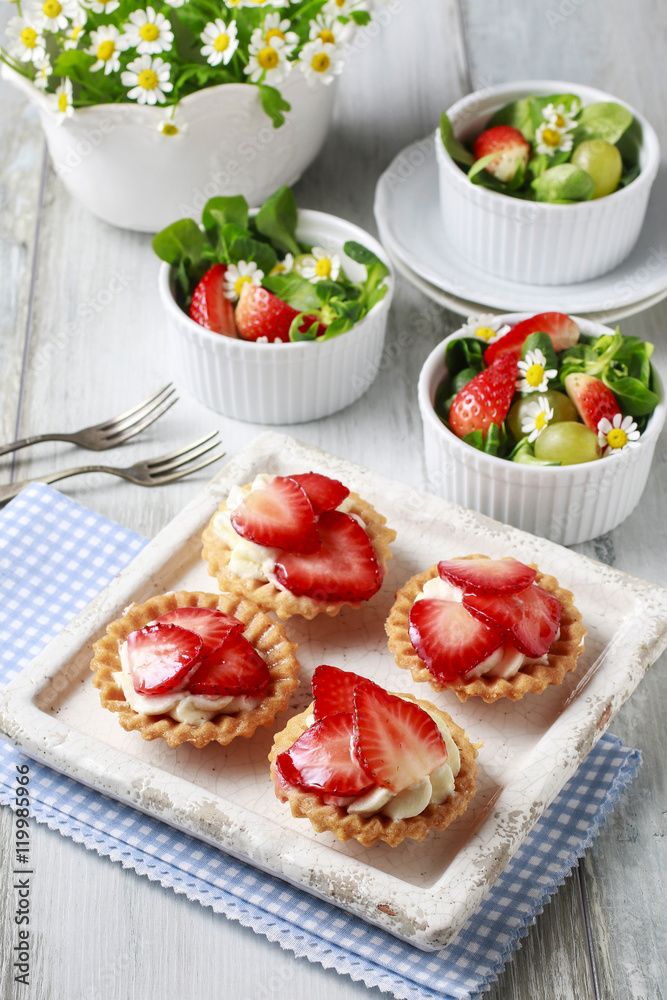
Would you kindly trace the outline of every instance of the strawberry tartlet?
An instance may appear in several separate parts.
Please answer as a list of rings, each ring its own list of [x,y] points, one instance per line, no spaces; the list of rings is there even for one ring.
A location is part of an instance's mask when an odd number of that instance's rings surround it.
[[[585,629],[570,592],[560,587],[556,579],[512,558],[492,559],[482,554],[446,560],[413,577],[399,590],[386,624],[389,646],[399,667],[410,670],[415,681],[427,681],[436,691],[451,690],[463,701],[476,695],[489,703],[503,697],[515,701],[530,693],[536,694],[562,682],[567,672],[574,670],[584,647]]]
[[[250,486],[233,486],[228,497],[210,521],[203,535],[203,557],[222,590],[243,594],[264,609],[274,611],[282,620],[298,614],[310,620],[322,612],[334,616],[347,604],[357,607],[379,591],[391,555],[389,544],[395,537],[395,531],[386,527],[386,519],[371,506],[338,481],[317,473],[310,472],[289,476],[258,475]]]
[[[269,759],[277,798],[289,803],[293,817],[309,819],[316,832],[332,831],[340,841],[355,839],[367,847],[381,840],[394,848],[406,838],[422,841],[430,830],[442,830],[464,811],[475,792],[477,751],[461,728],[444,712],[427,701],[417,701],[411,694],[391,694],[367,678],[323,664],[313,674],[313,703],[302,713],[292,718],[285,729],[276,735]]]
[[[285,709],[298,682],[299,663],[295,656],[297,646],[287,639],[283,627],[269,618],[255,604],[237,595],[179,591],[154,597],[142,604],[132,604],[121,618],[109,624],[105,635],[94,644],[93,683],[100,691],[101,706],[117,714],[121,726],[128,731],[138,730],[145,741],[163,737],[172,748],[186,742],[201,748],[213,741],[226,745],[238,736],[249,738],[258,727],[271,725],[277,713]]]

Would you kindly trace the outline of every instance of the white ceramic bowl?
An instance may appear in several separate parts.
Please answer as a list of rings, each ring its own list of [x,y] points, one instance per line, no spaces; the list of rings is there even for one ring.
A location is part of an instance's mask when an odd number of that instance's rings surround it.
[[[105,222],[128,229],[155,233],[175,219],[188,216],[199,219],[205,202],[212,196],[243,194],[250,205],[259,205],[278,187],[295,183],[322,148],[330,123],[337,85],[310,87],[303,73],[295,71],[281,85],[281,93],[292,106],[282,127],[275,129],[261,106],[258,87],[248,84],[224,84],[192,93],[179,102],[178,120],[187,124],[187,131],[178,137],[166,137],[158,132],[158,124],[170,113],[164,107],[132,104],[104,104],[78,109],[73,117],[59,124],[50,100],[29,81],[3,64],[1,75],[24,92],[38,108],[54,169],[74,197]]]
[[[642,133],[639,176],[627,186],[602,199],[568,205],[529,202],[494,192],[472,183],[446,152],[438,130],[435,137],[440,193],[440,207],[445,237],[464,258],[483,270],[507,280],[542,285],[569,284],[588,280],[610,271],[628,256],[637,241],[645,215],[650,191],[659,166],[660,152],[656,132],[639,112],[611,95],[584,85],[554,81],[535,80],[518,82],[486,88],[464,97],[447,111],[454,133],[463,143],[472,140],[484,129],[494,113],[507,103],[530,94],[541,96],[569,92],[577,94],[585,105],[601,101],[616,101],[628,107],[640,124]]]
[[[636,447],[627,448],[621,454],[592,462],[560,467],[541,467],[526,465],[487,455],[464,443],[442,424],[434,409],[435,392],[446,373],[445,352],[448,343],[464,335],[459,329],[431,351],[421,371],[418,389],[419,405],[423,423],[426,466],[428,470],[428,488],[447,499],[506,523],[566,545],[583,542],[609,531],[628,517],[638,503],[646,484],[657,440],[664,423],[666,411],[662,380],[655,372],[656,389],[661,399]],[[583,333],[597,335],[614,332],[600,324],[574,317]],[[517,313],[500,316],[499,322],[513,325],[533,314]]]
[[[307,243],[322,245],[340,255],[343,268],[352,280],[364,280],[365,268],[346,257],[341,249],[347,240],[359,242],[380,257],[390,270],[387,295],[349,331],[327,341],[271,344],[262,344],[225,337],[208,331],[192,320],[180,309],[174,297],[170,266],[162,264],[159,276],[160,295],[167,315],[167,327],[175,375],[180,385],[198,400],[215,411],[236,419],[266,424],[289,424],[314,420],[331,414],[354,402],[370,387],[380,369],[388,314],[392,298],[394,281],[390,262],[383,248],[371,235],[343,219],[313,210],[299,210],[297,237]]]

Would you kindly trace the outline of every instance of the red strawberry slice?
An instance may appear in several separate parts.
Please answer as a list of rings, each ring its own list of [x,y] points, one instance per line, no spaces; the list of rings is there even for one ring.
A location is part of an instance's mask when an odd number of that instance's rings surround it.
[[[159,617],[155,622],[174,624],[191,631],[198,635],[202,641],[201,657],[206,657],[220,646],[230,631],[238,630],[243,632],[244,624],[234,617],[214,609],[194,607],[185,607],[175,609]]]
[[[557,598],[535,583],[521,592],[501,596],[464,594],[463,605],[479,620],[501,630],[516,647],[528,657],[538,658],[547,653],[555,638],[560,623],[561,605]]]
[[[452,403],[449,415],[449,427],[460,438],[479,429],[485,439],[491,423],[501,425],[507,415],[514,395],[518,368],[516,360],[513,356],[506,354],[497,359],[492,365],[478,374],[459,391]]]
[[[227,269],[224,264],[216,264],[207,271],[197,285],[193,294],[189,312],[190,318],[200,325],[216,333],[238,339],[235,321],[233,305],[224,295],[224,276]]]
[[[317,553],[301,555],[287,551],[276,560],[275,571],[278,582],[296,596],[307,596],[317,601],[360,601],[369,599],[381,586],[383,573],[366,532],[352,516],[335,510],[322,513],[316,524],[322,547]]]
[[[355,751],[364,769],[376,784],[397,793],[426,777],[447,761],[447,749],[437,724],[425,711],[416,704],[391,694],[368,680],[357,686],[354,695],[354,721]]]
[[[466,610],[462,604],[437,598],[424,598],[414,603],[409,616],[409,635],[415,649],[430,671],[440,679],[447,682],[465,674],[484,660],[503,644],[505,637],[500,629],[479,620]]]
[[[348,488],[338,481],[317,473],[311,472],[303,474],[295,475],[291,477],[302,486],[313,508],[314,514],[318,515],[324,511],[334,509],[347,498],[350,492]]]
[[[504,559],[498,560],[479,558],[481,559],[464,559],[444,560],[438,563],[438,571],[441,578],[469,592],[480,594],[488,593],[503,594],[524,589],[532,583],[537,575],[535,570],[514,559]]]
[[[497,341],[489,345],[484,354],[484,359],[487,365],[491,365],[501,354],[509,353],[519,359],[525,341],[532,333],[541,332],[546,333],[552,341],[555,351],[562,351],[573,346],[579,341],[580,329],[576,322],[566,315],[556,312],[550,312],[536,315],[520,322],[516,325]]]
[[[279,776],[288,784],[316,794],[355,796],[362,794],[372,785],[372,781],[364,770],[354,754],[353,745],[353,719],[350,713],[338,713],[317,721],[286,751],[277,757],[276,766]]]
[[[240,297],[235,310],[236,323],[240,336],[244,339],[254,341],[261,337],[267,337],[270,343],[278,340],[289,343],[289,333],[292,322],[299,312],[263,287],[254,285],[245,281],[241,290]],[[309,328],[312,322],[317,322],[317,317],[304,317],[303,331]],[[318,330],[318,335],[327,328],[320,324]]]
[[[353,713],[353,694],[356,686],[366,679],[355,673],[324,664],[317,667],[312,676],[312,687],[314,699],[314,715],[316,720],[342,712]]]
[[[230,519],[233,529],[242,537],[259,545],[277,547],[291,552],[306,553],[316,552],[321,545],[312,507],[302,487],[291,478],[278,476],[265,486],[250,492],[236,509],[231,512]]]
[[[188,692],[192,694],[222,697],[241,695],[263,696],[270,680],[270,675],[266,663],[240,631],[236,630],[228,633],[221,646],[202,660],[189,680],[187,686]]]
[[[570,373],[565,377],[564,385],[567,392],[584,424],[593,431],[597,432],[600,420],[606,417],[611,423],[615,415],[620,414],[621,410],[614,394],[601,380],[591,375],[583,373]]]
[[[525,171],[530,153],[530,145],[519,130],[511,126],[505,125],[499,125],[484,131],[475,141],[473,147],[474,155],[476,160],[492,154],[498,154],[484,169],[503,182],[508,182],[514,177],[519,166]]]
[[[130,675],[136,692],[143,695],[160,695],[179,689],[185,679],[197,661],[202,649],[202,640],[197,634],[173,624],[150,624],[130,634],[127,640],[127,656]]]

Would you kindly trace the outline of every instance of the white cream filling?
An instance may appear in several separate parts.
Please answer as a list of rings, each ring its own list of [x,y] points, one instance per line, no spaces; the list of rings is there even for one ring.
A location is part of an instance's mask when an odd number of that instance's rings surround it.
[[[277,580],[275,574],[275,563],[282,549],[259,545],[242,538],[232,527],[230,516],[250,492],[265,487],[276,477],[266,474],[261,474],[256,476],[251,486],[233,486],[226,501],[226,510],[218,511],[213,520],[213,529],[231,551],[228,567],[233,574],[242,579],[255,579],[270,582],[279,589],[285,589]],[[350,509],[354,504],[348,495],[336,509],[341,512],[350,514],[365,531],[367,529],[363,520]]]
[[[137,714],[156,715],[169,715],[176,721],[195,725],[199,725],[220,714],[230,715],[240,711],[254,709],[260,702],[260,698],[245,695],[220,697],[190,694],[186,691],[171,692],[161,695],[142,695],[135,691],[130,672],[127,651],[127,641],[119,645],[119,655],[122,669],[113,673],[114,681],[122,688],[126,700]]]

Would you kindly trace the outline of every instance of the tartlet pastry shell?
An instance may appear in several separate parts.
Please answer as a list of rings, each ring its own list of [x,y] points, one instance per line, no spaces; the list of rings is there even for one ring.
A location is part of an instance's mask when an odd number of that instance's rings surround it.
[[[476,763],[477,749],[470,741],[463,729],[453,722],[449,715],[428,701],[415,699],[412,695],[401,693],[400,697],[407,698],[440,717],[445,722],[460,753],[460,770],[455,779],[455,791],[440,805],[428,805],[420,815],[400,820],[393,820],[381,814],[364,817],[357,814],[349,814],[344,807],[327,804],[316,794],[302,791],[295,787],[285,787],[277,779],[275,764],[277,757],[292,746],[308,727],[306,720],[313,712],[313,703],[303,712],[291,718],[284,730],[275,735],[269,758],[276,796],[283,802],[288,801],[293,817],[309,819],[316,832],[332,831],[340,841],[354,839],[368,847],[382,840],[393,848],[407,838],[423,841],[430,830],[442,830],[465,811],[476,790],[475,782],[478,771]]]
[[[258,727],[271,725],[277,713],[286,708],[291,694],[298,685],[299,662],[296,658],[296,645],[287,639],[283,626],[273,621],[251,602],[239,595],[180,591],[154,597],[143,603],[131,605],[120,618],[110,624],[104,636],[94,644],[94,656],[90,666],[94,672],[93,683],[99,690],[102,707],[118,714],[118,722],[127,731],[138,730],[144,740],[163,739],[173,748],[187,742],[201,748],[214,741],[226,745],[237,737],[250,738]],[[122,689],[112,677],[121,667],[118,646],[133,632],[176,607],[201,607],[219,610],[236,617],[245,624],[244,635],[266,661],[271,677],[265,696],[255,708],[230,715],[219,715],[199,725],[178,722],[167,715],[151,716],[135,712],[126,700]]]
[[[275,612],[280,619],[285,620],[296,614],[311,620],[321,613],[334,617],[346,605],[358,608],[362,602],[343,601],[324,603],[305,596],[296,596],[275,586],[272,582],[253,579],[243,579],[228,570],[231,550],[213,528],[214,514],[202,536],[203,546],[202,557],[208,564],[209,575],[216,577],[221,590],[241,594],[258,604],[262,609]],[[391,556],[389,545],[396,537],[396,531],[386,527],[386,519],[371,505],[354,493],[350,493],[350,512],[359,516],[364,522],[366,531],[383,573]],[[216,512],[228,510],[224,501]]]
[[[543,574],[538,569],[535,582],[555,596],[560,601],[562,608],[559,638],[551,646],[547,655],[548,664],[532,664],[523,666],[514,677],[507,679],[482,676],[465,680],[465,675],[448,682],[440,679],[429,671],[413,646],[409,634],[409,614],[418,593],[422,591],[425,583],[438,575],[437,564],[427,570],[410,578],[398,593],[385,625],[389,647],[399,667],[410,671],[416,682],[428,682],[435,691],[452,690],[462,702],[471,697],[481,697],[487,704],[505,697],[515,702],[530,693],[539,694],[549,686],[560,684],[567,673],[576,668],[577,659],[584,649],[583,639],[587,633],[582,623],[582,616],[574,604],[572,593],[560,587],[555,577]],[[490,558],[482,555],[471,555],[463,558]]]

